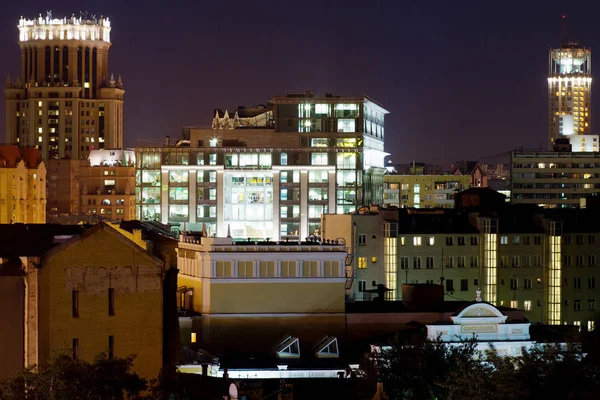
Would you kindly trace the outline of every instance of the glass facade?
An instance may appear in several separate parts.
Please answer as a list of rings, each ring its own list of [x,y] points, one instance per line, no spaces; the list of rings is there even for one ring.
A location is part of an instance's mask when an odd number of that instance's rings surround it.
[[[233,237],[244,238],[274,238],[273,223],[273,175],[272,171],[260,172],[256,171],[248,172],[224,172],[224,223],[229,226]]]
[[[190,230],[201,230],[203,225],[211,233],[223,236],[229,231],[234,238],[289,240],[303,240],[311,236],[319,237],[321,233],[321,215],[328,213],[352,213],[359,207],[383,200],[384,153],[383,148],[383,119],[387,111],[367,98],[349,98],[333,97],[317,98],[288,97],[272,99],[273,125],[261,130],[232,127],[224,129],[184,128],[184,132],[193,132],[185,144],[150,148],[137,147],[138,158],[136,188],[137,218],[175,224]],[[273,135],[273,140],[263,140],[262,135]]]

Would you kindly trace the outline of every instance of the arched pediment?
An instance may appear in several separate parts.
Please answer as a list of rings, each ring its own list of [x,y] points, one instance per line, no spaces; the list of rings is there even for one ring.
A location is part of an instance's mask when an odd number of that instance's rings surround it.
[[[478,302],[470,305],[461,310],[458,315],[451,318],[455,324],[460,324],[464,320],[469,320],[471,323],[479,319],[483,320],[484,319],[488,322],[505,323],[507,316],[503,315],[496,307],[488,303]]]

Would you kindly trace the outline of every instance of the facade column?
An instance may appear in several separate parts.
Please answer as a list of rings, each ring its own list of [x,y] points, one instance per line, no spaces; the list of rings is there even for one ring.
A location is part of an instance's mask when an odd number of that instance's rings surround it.
[[[280,213],[280,170],[273,170],[273,240],[277,241],[281,240]]]
[[[26,85],[28,81],[29,77],[27,75],[27,64],[25,55],[28,50],[23,48],[20,50],[21,56],[21,78],[24,85]]]
[[[68,72],[68,77],[64,77],[68,84],[71,86],[77,77],[77,47],[70,46],[68,49],[68,63],[69,67]]]
[[[169,182],[169,171],[165,169],[161,169],[161,223],[166,224],[168,223],[168,216],[169,200],[168,196]]]
[[[44,47],[40,47],[36,46],[35,48],[37,63],[37,71],[35,79],[41,86],[46,78],[42,79],[40,78],[43,77],[44,73],[45,63],[45,51]]]
[[[188,195],[189,213],[189,220],[190,224],[197,222],[197,207],[196,203],[197,203],[196,199],[197,191],[197,170],[191,169],[189,172],[189,178],[188,189],[189,197]]]
[[[300,231],[299,240],[302,241],[308,236],[308,170],[304,169],[300,171]]]
[[[330,214],[337,213],[336,202],[336,173],[335,169],[333,169],[328,171],[328,213]]]
[[[51,85],[52,84],[54,83],[54,75],[56,71],[54,71],[54,61],[55,55],[54,46],[49,46],[50,48],[50,69],[49,74],[50,72],[50,77],[49,81]]]
[[[58,117],[59,121],[58,132],[58,151],[59,157],[64,157],[65,153],[65,111],[66,107],[65,106],[65,102],[64,98],[59,100],[59,113]]]
[[[224,219],[224,171],[221,166],[221,169],[217,170],[217,208],[217,223],[216,229],[217,237],[225,237],[227,234],[227,227],[225,226]]]

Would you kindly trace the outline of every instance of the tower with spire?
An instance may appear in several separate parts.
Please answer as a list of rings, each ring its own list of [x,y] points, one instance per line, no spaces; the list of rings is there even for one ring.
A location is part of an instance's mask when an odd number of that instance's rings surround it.
[[[86,159],[91,150],[122,148],[123,132],[123,82],[120,76],[116,82],[108,69],[108,54],[111,43],[110,38],[111,24],[109,19],[104,17],[88,19],[86,15],[56,18],[50,12],[32,19],[20,18],[18,25],[21,67],[19,76],[14,80],[8,77],[5,86],[6,108],[6,143],[38,148],[44,160],[69,158],[74,159]]]
[[[562,26],[560,46],[550,49],[549,54],[548,66],[549,70],[548,83],[549,126],[548,131],[549,148],[552,149],[556,140],[560,138],[568,138],[574,151],[590,151],[586,145],[586,138],[589,143],[593,142],[591,118],[591,85],[592,81],[591,70],[591,49],[582,46],[567,34],[566,14],[561,17]]]

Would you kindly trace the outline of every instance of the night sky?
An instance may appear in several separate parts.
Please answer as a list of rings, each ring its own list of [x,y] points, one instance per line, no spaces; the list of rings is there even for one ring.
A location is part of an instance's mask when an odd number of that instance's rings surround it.
[[[0,72],[15,77],[19,71],[19,56],[17,23],[20,16],[32,18],[51,9],[55,18],[83,12],[111,17],[112,27],[109,69],[123,78],[125,89],[125,146],[135,146],[139,138],[159,139],[168,134],[177,138],[183,125],[209,125],[214,107],[230,109],[264,103],[274,95],[307,90],[344,95],[367,94],[381,103],[391,112],[386,118],[386,148],[395,162],[419,161],[437,163],[450,163],[458,159],[478,159],[509,151],[518,147],[533,148],[545,146],[547,134],[547,72],[548,48],[560,42],[560,14],[568,14],[570,34],[592,49],[600,48],[600,31],[597,24],[600,6],[598,1],[404,1],[257,0],[253,1],[122,0],[60,1],[57,8],[49,6],[58,2],[30,0],[19,5],[3,0],[0,9]],[[600,107],[595,105],[592,112],[600,119]],[[3,138],[5,124],[3,111],[0,116]]]

